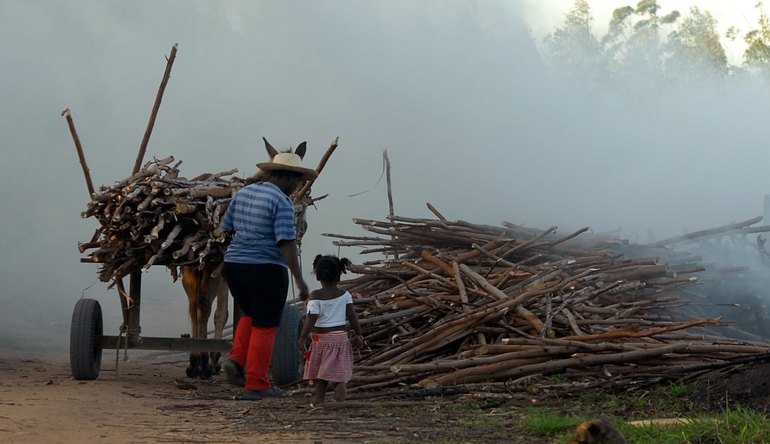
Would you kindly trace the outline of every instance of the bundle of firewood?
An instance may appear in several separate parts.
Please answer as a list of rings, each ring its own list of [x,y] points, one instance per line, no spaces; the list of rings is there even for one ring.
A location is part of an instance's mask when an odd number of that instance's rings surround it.
[[[221,261],[228,241],[228,236],[220,227],[220,220],[223,216],[232,196],[246,182],[236,177],[227,177],[238,171],[233,170],[215,174],[205,174],[189,180],[179,175],[179,162],[173,165],[174,157],[169,157],[148,163],[136,173],[110,187],[103,186],[95,193],[82,214],[82,218],[95,217],[101,224],[90,242],[79,244],[80,252],[96,248],[85,260],[102,264],[98,274],[101,281],[117,280],[131,273],[153,265],[177,266],[190,264]]]
[[[221,262],[229,239],[227,235],[220,227],[220,219],[224,215],[231,198],[247,181],[233,177],[224,178],[237,172],[236,169],[216,174],[204,174],[189,180],[179,176],[178,163],[172,166],[173,157],[152,161],[141,167],[179,45],[173,44],[165,69],[131,175],[112,186],[95,190],[70,109],[66,108],[61,115],[66,118],[78,155],[91,200],[82,214],[82,218],[95,217],[100,224],[90,241],[79,244],[80,253],[97,248],[81,261],[102,264],[98,274],[101,281],[120,284],[121,278],[153,265],[165,265],[171,268],[172,274],[176,277],[177,267],[196,263],[201,266]],[[292,197],[295,207],[295,222],[299,242],[306,228],[305,217],[306,208],[324,197],[310,198],[310,189],[315,179],[308,179]],[[338,138],[334,138],[315,170],[319,174],[337,146]]]
[[[581,235],[590,231],[587,227],[565,236],[556,236],[556,226],[542,231],[506,223],[499,227],[447,220],[437,212],[439,219],[415,219],[393,216],[387,221],[355,220],[358,225],[376,236],[349,236],[330,233],[335,245],[365,247],[362,253],[380,253],[386,258],[363,263],[351,269],[358,277],[340,283],[354,295],[355,307],[365,334],[366,346],[357,359],[353,384],[363,389],[415,382],[425,386],[507,381],[533,375],[556,373],[574,377],[596,376],[606,381],[621,383],[640,378],[664,378],[702,371],[748,356],[770,353],[770,343],[738,341],[726,338],[711,327],[724,324],[721,318],[689,318],[674,308],[685,303],[678,292],[697,283],[697,274],[705,270],[688,256],[673,254],[662,246],[646,245],[643,251],[664,253],[670,262],[661,264],[657,256],[626,256],[622,252],[635,250],[629,242],[606,235]]]
[[[127,178],[109,187],[103,186],[93,193],[85,211],[81,214],[83,218],[94,217],[101,224],[90,241],[78,245],[81,253],[94,249],[83,261],[102,265],[98,273],[100,280],[118,282],[122,277],[153,265],[168,265],[175,277],[179,266],[195,264],[202,266],[221,263],[230,237],[219,225],[233,195],[248,181],[235,177],[228,177],[236,173],[237,168],[215,174],[207,173],[188,180],[178,174],[181,162],[171,165],[175,158],[170,156],[164,159],[153,160]],[[297,243],[301,242],[306,228],[305,214],[307,208],[327,195],[314,198],[310,196],[314,178],[305,181],[291,196],[295,209],[295,225],[297,229]],[[324,153],[315,171],[320,173],[337,147],[339,138],[335,138]],[[259,171],[249,180],[258,180],[263,173]]]

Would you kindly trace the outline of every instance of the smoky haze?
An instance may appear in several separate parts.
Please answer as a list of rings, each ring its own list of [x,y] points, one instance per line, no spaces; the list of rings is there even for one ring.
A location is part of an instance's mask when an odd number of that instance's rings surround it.
[[[352,218],[383,219],[388,210],[384,180],[380,182],[383,149],[389,152],[396,214],[428,218],[427,201],[449,218],[496,225],[505,220],[538,228],[558,225],[561,233],[585,225],[597,232],[619,228],[632,240],[647,242],[650,233],[659,238],[761,215],[763,194],[770,191],[768,136],[768,97],[766,85],[747,78],[630,94],[623,86],[598,88],[552,75],[516,6],[504,1],[274,2],[69,2],[12,0],[0,3],[0,65],[2,181],[0,247],[4,263],[0,270],[0,342],[6,346],[66,351],[72,309],[81,295],[99,300],[105,313],[105,332],[115,335],[121,322],[116,292],[97,280],[95,265],[81,264],[77,244],[89,240],[97,226],[95,220],[79,218],[89,196],[62,110],[70,107],[96,187],[126,178],[131,171],[171,46],[179,42],[178,53],[144,161],[174,155],[186,177],[238,168],[241,176],[250,176],[266,158],[261,137],[281,149],[308,140],[307,164],[314,167],[335,136],[341,143],[313,188],[313,196],[330,195],[308,211],[309,230],[302,245],[305,267],[316,253],[334,253],[360,260],[355,249],[338,250],[323,233],[365,235]],[[189,331],[184,293],[163,267],[154,267],[143,276],[142,333],[149,336],[174,336]]]

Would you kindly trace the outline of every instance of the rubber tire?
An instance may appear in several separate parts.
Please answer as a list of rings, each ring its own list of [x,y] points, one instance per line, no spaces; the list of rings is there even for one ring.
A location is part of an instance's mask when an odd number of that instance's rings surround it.
[[[303,327],[301,311],[295,305],[286,305],[283,310],[281,322],[280,326],[276,334],[274,345],[270,372],[272,377],[273,383],[279,386],[294,383],[300,382],[303,376],[304,366],[304,356],[300,354],[297,342]]]
[[[76,304],[73,314],[70,331],[70,360],[72,376],[77,380],[94,380],[99,376],[102,354],[100,342],[103,331],[102,310],[97,300],[91,299],[80,299]]]

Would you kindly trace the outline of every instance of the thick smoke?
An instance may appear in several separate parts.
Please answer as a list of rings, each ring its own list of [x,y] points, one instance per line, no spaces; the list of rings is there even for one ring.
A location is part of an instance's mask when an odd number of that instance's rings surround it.
[[[382,219],[388,211],[384,181],[368,193],[347,197],[374,187],[382,170],[382,151],[387,149],[391,163],[396,214],[429,218],[428,201],[449,218],[497,224],[504,220],[535,227],[560,226],[560,232],[587,225],[598,231],[620,228],[625,235],[639,242],[761,215],[763,194],[769,191],[767,138],[768,103],[766,85],[742,79],[627,94],[622,85],[598,89],[580,81],[565,82],[545,63],[528,28],[510,2],[250,2],[163,2],[159,3],[25,2],[20,0],[0,3],[0,74],[7,87],[0,90],[5,105],[0,113],[3,226],[0,243],[5,259],[0,271],[2,314],[0,342],[17,347],[65,350],[72,308],[81,295],[99,300],[105,313],[105,330],[114,335],[120,323],[117,293],[96,280],[96,266],[81,263],[76,243],[91,239],[96,222],[79,218],[88,198],[72,140],[60,111],[71,108],[95,184],[110,184],[130,174],[171,45],[178,41],[179,51],[145,158],[175,155],[187,177],[235,168],[248,177],[266,156],[260,142],[262,136],[281,148],[308,140],[307,164],[315,165],[333,137],[340,136],[340,145],[313,189],[313,195],[330,194],[308,213],[309,228],[303,247],[305,262],[318,253],[339,253],[321,233],[362,234],[351,218]],[[188,331],[184,293],[162,267],[154,267],[144,276],[142,325],[145,336],[174,336]],[[346,249],[338,254],[359,260],[356,250]]]

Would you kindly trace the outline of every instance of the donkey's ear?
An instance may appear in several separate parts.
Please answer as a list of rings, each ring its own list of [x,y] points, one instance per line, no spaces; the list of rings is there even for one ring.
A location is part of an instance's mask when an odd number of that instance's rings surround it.
[[[301,159],[303,159],[306,152],[306,141],[303,141],[303,142],[299,144],[297,148],[293,152],[298,155]]]
[[[264,145],[265,143],[265,148],[271,160],[273,159],[276,154],[278,154],[278,152],[263,136]]]

